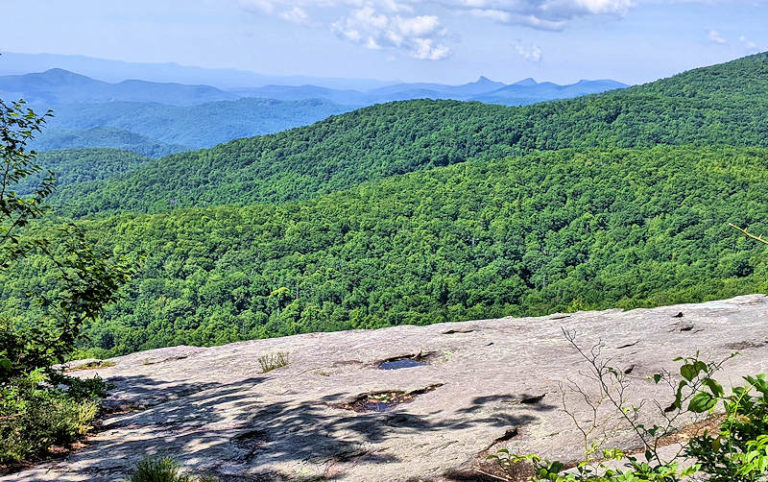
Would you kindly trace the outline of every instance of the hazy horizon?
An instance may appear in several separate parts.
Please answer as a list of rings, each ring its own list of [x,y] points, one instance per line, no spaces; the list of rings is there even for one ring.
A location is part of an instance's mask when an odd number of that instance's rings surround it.
[[[209,0],[154,2],[143,0],[105,4],[91,0],[75,0],[62,4],[49,0],[7,0],[4,10],[5,24],[0,41],[2,51],[30,54],[76,55],[134,63],[173,64],[210,69],[233,69],[271,76],[299,76],[338,79],[369,79],[386,82],[434,82],[457,85],[471,82],[482,76],[508,84],[527,78],[567,85],[582,79],[611,79],[630,84],[643,83],[697,67],[719,63],[768,49],[768,33],[764,28],[766,0],[737,1],[697,0],[667,2],[655,0],[528,0],[523,2],[502,0],[326,0],[318,3],[305,0]],[[33,19],[27,12],[36,5]]]
[[[149,69],[148,77],[156,77],[158,72],[163,72],[168,79],[161,82],[173,82],[173,73],[186,71],[189,75],[198,70],[201,74],[201,84],[205,83],[205,74],[218,73],[255,80],[263,78],[264,82],[274,81],[292,85],[308,85],[312,83],[334,85],[338,82],[347,82],[356,89],[364,90],[369,83],[371,88],[406,83],[442,84],[448,86],[459,86],[479,82],[483,80],[510,85],[527,81],[531,79],[538,83],[552,82],[549,78],[523,77],[505,82],[481,73],[476,78],[458,82],[416,81],[411,82],[401,79],[394,79],[355,77],[330,77],[295,74],[277,75],[244,69],[207,67],[169,62],[130,62],[122,60],[77,55],[53,54],[46,52],[36,53],[6,52],[0,51],[0,76],[40,73],[54,69],[60,69],[102,81],[114,83],[124,80],[145,80],[139,73],[134,79],[130,74],[120,75],[120,69],[104,73],[96,72],[94,66],[101,64],[105,67],[119,65],[127,72],[136,72],[140,69]],[[616,79],[584,77],[568,83],[556,84],[561,85],[574,84],[583,81],[621,81]],[[2,63],[10,57],[14,56],[13,66],[9,68]],[[234,85],[238,87],[248,87],[249,85]],[[16,57],[24,57],[20,63]]]

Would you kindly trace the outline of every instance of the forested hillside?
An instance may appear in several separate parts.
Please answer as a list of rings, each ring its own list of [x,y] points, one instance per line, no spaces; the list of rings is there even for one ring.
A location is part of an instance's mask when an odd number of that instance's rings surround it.
[[[45,133],[31,143],[31,147],[39,151],[93,149],[100,148],[127,151],[143,156],[157,158],[190,150],[187,146],[177,145],[172,145],[123,129],[112,127],[95,127],[90,129],[78,130],[56,129],[47,129]]]
[[[48,129],[65,129],[79,131],[102,127],[118,128],[151,138],[166,144],[186,146],[187,150],[213,146],[234,139],[272,133],[317,122],[330,116],[350,111],[355,106],[344,106],[320,100],[282,101],[267,99],[248,98],[231,101],[210,102],[191,106],[175,106],[156,103],[118,102],[87,104],[65,104],[54,107],[55,117],[48,122]],[[50,137],[44,131],[39,138],[41,143]]]
[[[36,162],[47,170],[53,171],[56,178],[56,187],[60,188],[74,184],[95,181],[102,181],[133,170],[151,160],[150,158],[131,152],[112,149],[73,149],[69,150],[48,151],[38,154]],[[44,171],[28,176],[18,184],[18,192],[26,194],[32,192],[48,173]]]
[[[489,160],[541,150],[602,147],[618,148],[692,144],[697,145],[768,146],[765,114],[768,109],[768,54],[760,54],[737,61],[697,70],[643,86],[586,97],[516,108],[447,101],[414,101],[380,105],[331,118],[314,125],[268,136],[234,141],[209,150],[180,154],[153,162],[132,173],[106,182],[97,189],[75,186],[61,191],[54,200],[61,212],[78,216],[126,211],[161,212],[176,207],[273,202],[308,199],[375,179],[472,160]]]
[[[768,263],[764,247],[736,237],[726,224],[733,221],[761,230],[768,220],[768,149],[688,146],[633,149],[543,152],[491,162],[474,162],[395,177],[308,201],[284,204],[180,210],[157,215],[126,214],[84,224],[96,239],[116,253],[145,253],[148,257],[140,277],[128,288],[129,297],[108,312],[103,321],[90,329],[90,347],[100,356],[175,344],[211,344],[312,331],[428,323],[513,315],[541,314],[564,310],[646,306],[716,298],[766,289]],[[34,262],[0,278],[7,314],[24,317],[38,309],[23,301],[28,290],[45,293],[47,281],[36,276]]]

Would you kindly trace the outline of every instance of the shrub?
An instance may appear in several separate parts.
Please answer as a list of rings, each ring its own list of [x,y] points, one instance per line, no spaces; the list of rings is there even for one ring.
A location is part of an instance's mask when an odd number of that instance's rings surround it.
[[[96,241],[74,224],[57,231],[46,230],[40,222],[47,212],[45,201],[53,191],[55,180],[52,173],[35,164],[35,152],[28,149],[28,144],[42,128],[51,112],[39,116],[22,101],[7,104],[0,98],[0,175],[3,187],[0,192],[0,275],[12,267],[28,262],[50,281],[50,285],[36,287],[29,295],[37,300],[40,310],[25,310],[24,315],[13,317],[0,313],[0,464],[13,464],[44,454],[54,445],[69,445],[88,431],[99,410],[98,398],[106,394],[107,386],[98,378],[86,381],[68,377],[54,370],[53,366],[70,360],[82,335],[83,325],[98,319],[108,304],[117,300],[119,290],[135,271],[133,264],[104,250],[96,249]],[[20,183],[39,174],[45,177],[24,194],[17,190]]]
[[[86,363],[67,370],[69,372],[73,372],[91,370],[95,370],[101,368],[105,368],[114,367],[117,363],[110,361],[99,360],[87,363]]]
[[[85,381],[75,381],[62,376],[60,378],[48,377],[38,370],[27,376],[15,378],[6,384],[0,385],[0,464],[14,464],[39,456],[45,455],[51,446],[68,446],[87,433],[99,410],[100,405],[96,396],[106,391],[106,386],[101,380]],[[54,381],[71,383],[68,384],[53,385]]]
[[[261,367],[261,372],[266,373],[279,368],[289,365],[289,352],[278,352],[276,353],[270,354],[259,357],[258,360]]]
[[[718,433],[701,435],[692,439],[686,450],[687,455],[696,459],[701,466],[701,471],[709,475],[708,480],[716,482],[728,482],[764,480],[768,477],[768,446],[766,438],[768,434],[768,385],[765,375],[745,377],[746,385],[734,388],[731,395],[719,398],[725,406],[726,416]]]
[[[129,482],[217,482],[216,478],[208,476],[195,477],[182,473],[179,463],[170,457],[158,458],[149,457],[144,459],[138,464],[136,472],[130,477]]]

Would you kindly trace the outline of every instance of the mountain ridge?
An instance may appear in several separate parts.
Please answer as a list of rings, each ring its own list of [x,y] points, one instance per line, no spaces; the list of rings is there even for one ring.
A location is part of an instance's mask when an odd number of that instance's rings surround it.
[[[157,212],[167,209],[167,200],[173,198],[177,207],[223,203],[243,204],[304,199],[373,179],[472,160],[488,160],[540,150],[600,147],[649,147],[660,144],[723,144],[737,146],[768,146],[768,140],[759,126],[768,105],[763,89],[768,89],[768,55],[761,54],[741,60],[714,66],[640,86],[595,95],[517,108],[451,101],[418,100],[376,105],[330,118],[313,125],[262,137],[237,140],[208,150],[173,157],[145,165],[130,178],[109,180],[102,189],[105,198],[97,200],[98,190],[83,198],[72,190],[56,200],[57,207],[69,203],[72,214],[120,209]],[[689,80],[690,76],[716,79],[712,87],[686,91],[686,85],[700,85],[702,81]],[[722,89],[731,89],[739,95],[719,96]],[[168,176],[168,172],[186,173],[179,177]]]
[[[168,106],[154,103],[128,102],[115,102],[95,104],[64,104],[55,108],[53,118],[48,121],[46,129],[38,136],[32,145],[39,147],[76,147],[87,143],[88,131],[92,129],[117,129],[135,134],[159,145],[169,145],[172,153],[211,147],[234,139],[274,133],[323,120],[329,116],[349,112],[353,107],[343,106],[320,100],[281,101],[272,99],[242,98],[234,100],[211,102],[196,105]],[[62,146],[53,139],[61,131],[83,136],[79,144]],[[141,145],[136,145],[127,150],[142,150]],[[84,147],[100,147],[95,142]]]
[[[298,100],[321,99],[344,105],[361,106],[394,101],[424,98],[462,100],[477,100],[477,96],[495,92],[500,103],[506,100],[500,96],[503,90],[520,84],[506,84],[481,77],[477,81],[459,85],[451,85],[432,83],[402,83],[366,90],[336,89],[309,84],[299,85],[285,85],[273,84],[252,88],[239,88],[224,90],[208,85],[171,82],[154,82],[136,79],[129,79],[114,83],[104,82],[73,72],[59,68],[54,68],[40,73],[0,76],[0,95],[9,98],[24,96],[30,103],[47,107],[62,104],[109,102],[113,101],[132,102],[153,102],[171,105],[186,106],[218,101],[230,101],[245,97],[271,98],[279,100]],[[626,88],[625,84],[614,81],[607,85],[604,81],[582,81],[576,84],[560,85],[552,83],[535,83],[527,86],[532,89],[528,95],[532,102],[537,102],[601,91],[607,88]],[[538,92],[534,89],[543,87],[547,89]]]
[[[119,101],[127,101],[142,102],[162,100],[164,104],[177,105],[191,105],[197,103],[236,99],[235,95],[207,85],[189,85],[169,82],[165,83],[150,82],[141,80],[127,80],[116,83],[111,83],[95,80],[86,76],[58,68],[39,73],[4,76],[0,77],[0,95],[7,98],[22,96],[31,104],[49,107],[64,103],[68,104]]]

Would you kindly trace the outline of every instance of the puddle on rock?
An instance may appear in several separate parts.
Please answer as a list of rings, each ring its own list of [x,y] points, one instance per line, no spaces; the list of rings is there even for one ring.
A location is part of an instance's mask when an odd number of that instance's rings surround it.
[[[386,359],[378,362],[376,366],[380,369],[387,370],[393,370],[418,367],[427,365],[428,361],[432,357],[432,353],[420,354],[402,356]]]
[[[394,370],[408,368],[417,367],[426,365],[426,362],[418,361],[413,359],[405,358],[407,359],[402,359],[383,362],[379,365],[379,368],[385,370]]]
[[[388,391],[368,393],[360,395],[350,402],[334,405],[334,407],[354,411],[359,413],[372,412],[386,412],[401,404],[411,402],[418,396],[432,391],[444,385],[442,384],[431,385],[422,389],[410,392],[398,391]]]

